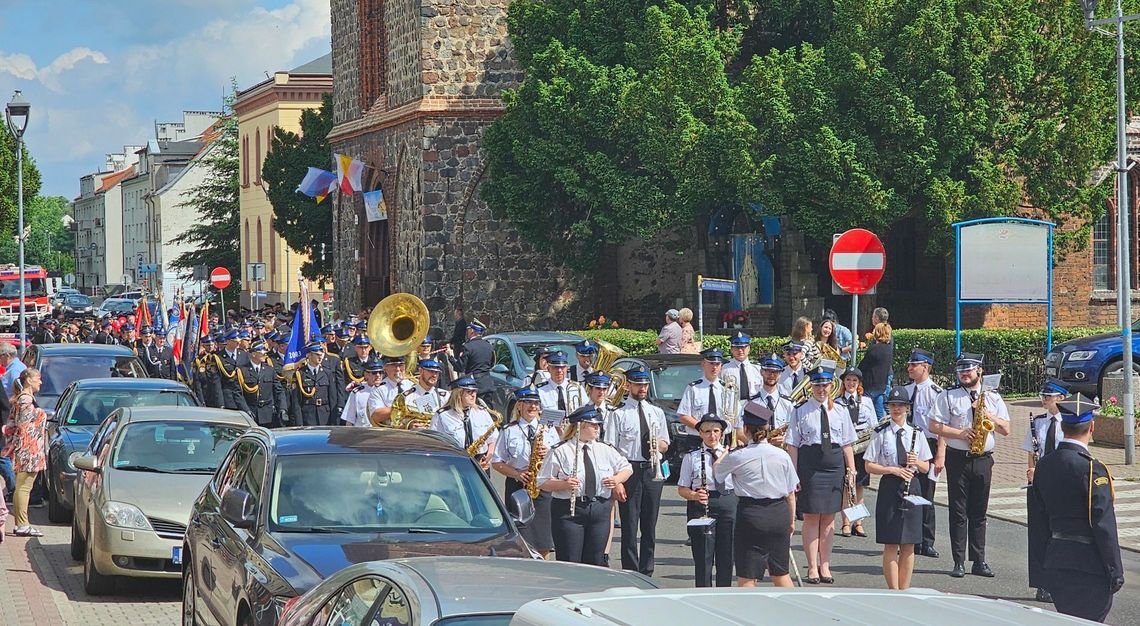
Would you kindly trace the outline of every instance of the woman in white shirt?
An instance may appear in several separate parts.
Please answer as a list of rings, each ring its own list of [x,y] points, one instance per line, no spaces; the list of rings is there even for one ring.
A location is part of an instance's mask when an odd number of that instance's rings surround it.
[[[856,432],[857,438],[875,426],[877,421],[874,405],[871,399],[865,396],[862,385],[862,373],[859,368],[851,367],[844,371],[841,378],[843,386],[842,395],[837,399],[846,409]],[[861,450],[859,445],[852,446],[856,472],[854,502],[847,503],[847,507],[863,503],[864,488],[870,484],[870,477],[865,468],[863,452],[867,449],[865,443]],[[853,535],[860,537],[868,537],[860,520],[851,524],[844,514],[841,535],[847,537]]]
[[[555,428],[542,425],[539,420],[539,397],[533,387],[526,386],[515,391],[514,421],[502,430],[494,453],[493,468],[505,477],[505,499],[510,502],[509,495],[520,489],[525,489],[532,477],[537,483],[538,477],[530,475],[530,461],[535,448],[540,459],[545,457],[549,449],[558,442],[559,437]],[[520,529],[520,533],[532,547],[545,557],[554,547],[551,531],[550,494],[542,491],[533,500],[536,515],[533,520]],[[536,472],[542,467],[540,461]]]

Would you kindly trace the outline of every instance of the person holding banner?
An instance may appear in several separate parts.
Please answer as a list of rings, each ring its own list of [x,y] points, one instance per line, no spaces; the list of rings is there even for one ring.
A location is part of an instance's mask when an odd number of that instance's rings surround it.
[[[215,340],[208,332],[200,339],[201,355],[192,362],[194,371],[193,382],[198,397],[204,406],[215,408],[224,408],[224,403],[220,375],[215,359],[215,351],[216,345]]]
[[[914,564],[915,544],[921,543],[923,530],[923,506],[904,498],[921,496],[921,488],[915,479],[916,473],[929,471],[929,464],[933,457],[927,441],[921,430],[906,422],[911,402],[905,387],[897,386],[891,389],[885,400],[891,422],[875,428],[863,458],[867,473],[881,476],[878,487],[875,516],[876,528],[876,542],[884,546],[882,566],[888,589],[903,590],[910,588]]]

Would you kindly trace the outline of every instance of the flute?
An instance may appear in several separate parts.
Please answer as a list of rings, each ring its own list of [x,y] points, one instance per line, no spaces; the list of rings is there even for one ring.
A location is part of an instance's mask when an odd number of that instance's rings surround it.
[[[575,454],[572,475],[573,477],[577,478],[580,449],[580,440],[577,432],[575,435]],[[576,512],[576,501],[579,495],[579,487],[575,486],[572,490],[569,512],[571,517],[574,517]]]

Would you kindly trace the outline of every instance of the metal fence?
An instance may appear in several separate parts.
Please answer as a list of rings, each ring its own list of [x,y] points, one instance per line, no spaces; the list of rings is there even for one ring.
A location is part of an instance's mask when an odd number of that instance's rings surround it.
[[[998,391],[1004,396],[1024,396],[1037,394],[1045,377],[1043,360],[1034,360],[1026,362],[1015,362],[991,364],[986,364],[984,370],[986,374],[1001,373],[1002,375]],[[944,388],[953,387],[959,385],[956,374],[952,366],[948,368],[938,367],[931,374],[936,384]],[[906,384],[909,380],[905,367],[900,371],[895,371],[894,378],[894,384]]]

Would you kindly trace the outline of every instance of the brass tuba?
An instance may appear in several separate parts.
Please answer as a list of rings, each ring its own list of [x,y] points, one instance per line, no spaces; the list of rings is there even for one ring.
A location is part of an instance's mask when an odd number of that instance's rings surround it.
[[[386,356],[403,356],[413,353],[428,334],[430,318],[426,305],[416,296],[406,293],[394,293],[383,299],[373,308],[367,323],[367,336],[376,353]]]
[[[408,408],[405,394],[401,393],[396,396],[391,406],[391,412],[387,424],[382,423],[378,424],[374,422],[373,426],[386,426],[403,429],[420,429],[427,428],[430,424],[432,417],[431,413]]]
[[[624,351],[611,343],[601,340],[592,340],[598,345],[598,356],[594,366],[594,371],[607,374],[612,379],[603,403],[613,406],[620,406],[627,391],[628,385],[624,370],[612,367],[616,360],[626,355]]]

